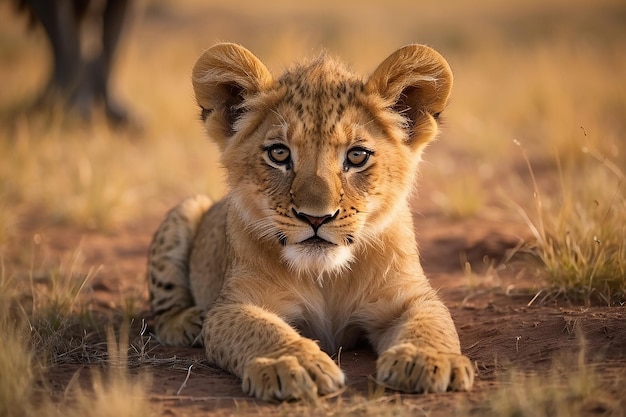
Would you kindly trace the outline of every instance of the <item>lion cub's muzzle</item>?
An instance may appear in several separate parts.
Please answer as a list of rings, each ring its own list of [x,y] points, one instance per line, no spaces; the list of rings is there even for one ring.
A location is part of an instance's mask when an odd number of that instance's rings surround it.
[[[315,216],[304,213],[298,211],[294,208],[291,209],[295,217],[311,226],[316,236],[319,228],[323,225],[332,221],[336,219],[339,213],[339,210],[336,210],[334,214],[329,214],[321,216]]]
[[[338,209],[332,214],[328,214],[320,216],[316,216],[305,213],[292,208],[292,212],[295,217],[296,218],[312,228],[312,235],[298,242],[299,245],[313,245],[318,247],[331,246],[335,246],[337,245],[330,236],[326,230],[320,230],[322,226],[332,222],[338,217],[340,210]]]

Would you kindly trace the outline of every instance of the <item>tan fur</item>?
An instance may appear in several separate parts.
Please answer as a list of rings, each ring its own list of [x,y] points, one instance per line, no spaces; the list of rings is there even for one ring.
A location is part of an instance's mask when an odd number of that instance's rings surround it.
[[[220,146],[231,192],[209,208],[206,200],[194,196],[171,211],[155,235],[147,265],[157,336],[164,344],[185,345],[199,337],[198,317],[203,314],[202,338],[209,360],[241,377],[243,391],[265,400],[307,399],[337,391],[345,384],[344,374],[330,357],[341,347],[350,348],[364,337],[378,353],[377,380],[387,387],[407,392],[436,392],[471,389],[474,375],[469,359],[461,355],[458,337],[450,315],[426,279],[420,265],[408,199],[413,187],[423,147],[437,135],[437,117],[446,105],[452,84],[451,69],[439,54],[426,46],[410,45],[391,54],[365,82],[327,55],[289,69],[277,80],[256,57],[239,45],[219,44],[202,53],[193,70],[194,89],[208,133]]]

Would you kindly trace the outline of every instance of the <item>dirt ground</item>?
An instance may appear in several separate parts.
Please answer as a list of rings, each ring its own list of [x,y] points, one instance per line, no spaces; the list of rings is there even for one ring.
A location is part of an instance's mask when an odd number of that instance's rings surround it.
[[[340,352],[340,363],[348,378],[349,384],[342,398],[374,398],[394,404],[400,400],[404,407],[412,407],[418,415],[448,415],[462,405],[480,415],[483,397],[498,386],[498,379],[512,368],[527,373],[548,369],[554,361],[571,359],[581,348],[580,335],[584,336],[587,362],[606,372],[622,372],[626,365],[626,309],[622,307],[584,306],[536,297],[535,285],[529,275],[516,273],[515,268],[501,269],[496,276],[486,265],[501,265],[527,233],[524,224],[510,220],[472,219],[454,221],[442,216],[430,205],[428,184],[423,181],[421,197],[415,201],[415,219],[425,271],[449,307],[457,325],[463,350],[475,364],[477,371],[475,389],[469,393],[426,395],[400,395],[388,392],[383,397],[370,380],[375,371],[375,355],[367,349]],[[151,399],[159,414],[172,416],[237,414],[242,415],[270,415],[301,414],[296,405],[274,405],[255,401],[244,396],[237,378],[210,365],[199,348],[179,349],[165,348],[151,341],[147,347],[150,364],[143,366],[152,376]],[[50,257],[80,248],[85,265],[103,266],[86,287],[86,294],[100,310],[114,312],[123,297],[131,294],[143,300],[136,308],[135,317],[149,319],[144,279],[146,248],[159,219],[156,215],[133,227],[104,235],[63,228],[56,229],[31,225],[21,230],[24,240],[36,235],[42,250]],[[84,364],[66,364],[49,369],[48,381],[60,396],[71,378],[80,370],[80,379],[87,383],[89,375]],[[473,268],[472,275],[462,267],[462,253]],[[605,410],[600,404],[590,415],[602,415]]]

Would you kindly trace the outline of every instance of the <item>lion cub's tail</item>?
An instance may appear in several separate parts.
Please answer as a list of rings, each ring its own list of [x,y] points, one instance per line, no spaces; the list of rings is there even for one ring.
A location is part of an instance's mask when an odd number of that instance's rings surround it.
[[[189,272],[189,260],[191,248],[201,219],[213,203],[209,196],[197,195],[186,199],[169,211],[155,233],[149,248],[147,271],[148,285],[156,335],[159,341],[164,345],[185,346],[201,343],[202,313],[195,303],[190,289]]]

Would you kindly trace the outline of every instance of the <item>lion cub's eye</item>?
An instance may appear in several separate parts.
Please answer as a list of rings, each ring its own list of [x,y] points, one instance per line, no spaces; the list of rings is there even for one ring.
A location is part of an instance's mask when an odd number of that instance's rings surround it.
[[[356,147],[349,149],[346,158],[346,168],[359,168],[364,166],[373,152],[364,148],[360,147]]]
[[[291,154],[289,149],[287,146],[280,144],[274,144],[276,145],[271,145],[266,148],[267,155],[272,162],[279,165],[286,165],[290,164],[291,160]]]

